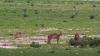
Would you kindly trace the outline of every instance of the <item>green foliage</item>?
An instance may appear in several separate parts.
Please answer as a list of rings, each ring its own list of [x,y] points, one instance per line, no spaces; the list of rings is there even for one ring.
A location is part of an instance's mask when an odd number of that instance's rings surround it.
[[[91,46],[100,46],[100,38],[95,38],[91,40],[90,45]]]
[[[79,46],[84,47],[91,46],[89,47],[96,46],[94,47],[99,46],[100,46],[100,38],[94,38],[94,39],[87,37],[83,37],[85,38],[82,38],[79,40],[70,39],[69,43],[71,44],[69,45],[75,46]]]
[[[38,42],[32,42],[30,45],[31,47],[38,48],[41,46]]]
[[[91,14],[90,19],[94,19],[95,17],[96,16],[92,15]]]
[[[55,53],[55,51],[53,50],[51,51],[47,52],[49,53]]]

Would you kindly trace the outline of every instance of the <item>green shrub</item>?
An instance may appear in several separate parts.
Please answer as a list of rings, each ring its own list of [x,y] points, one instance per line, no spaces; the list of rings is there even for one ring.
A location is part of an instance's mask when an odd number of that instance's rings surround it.
[[[96,17],[93,15],[92,15],[88,18],[93,19]]]
[[[80,45],[81,42],[79,41],[73,40],[75,39],[70,39],[69,44],[73,46],[76,46]]]
[[[52,50],[47,53],[56,53],[54,52],[56,51]]]
[[[94,38],[94,39],[87,37],[82,37],[84,38],[80,38],[79,40],[70,39],[69,44],[72,46],[79,46],[84,47],[91,46],[89,47],[96,46],[100,46],[100,38]]]
[[[95,38],[90,41],[90,46],[100,46],[100,38]]]
[[[75,15],[73,15],[69,18],[75,18]]]
[[[32,42],[30,45],[31,47],[38,48],[40,47],[40,44],[37,42]]]
[[[96,5],[94,4],[91,6],[96,7]]]
[[[23,16],[24,17],[28,17],[28,15],[24,13]]]

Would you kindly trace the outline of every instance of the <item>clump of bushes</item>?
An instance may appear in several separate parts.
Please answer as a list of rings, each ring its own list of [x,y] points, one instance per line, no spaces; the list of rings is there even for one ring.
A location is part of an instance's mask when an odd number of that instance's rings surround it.
[[[37,42],[32,42],[30,45],[31,47],[38,48],[42,46]]]
[[[85,47],[90,46],[91,47],[100,46],[100,38],[94,38],[85,37],[81,38],[79,40],[71,39],[70,38],[69,44],[72,46],[76,46]]]

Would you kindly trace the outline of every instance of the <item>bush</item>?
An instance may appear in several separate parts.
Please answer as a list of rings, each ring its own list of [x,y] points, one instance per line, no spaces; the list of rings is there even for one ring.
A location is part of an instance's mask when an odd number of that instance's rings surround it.
[[[75,18],[75,15],[73,15],[69,18]]]
[[[80,41],[77,41],[73,39],[70,39],[69,44],[73,46],[77,46],[80,45]]]
[[[23,9],[23,17],[28,17],[27,10],[28,9]]]
[[[65,50],[72,50],[69,48],[65,48]]]
[[[85,47],[89,46],[89,44],[91,40],[91,38],[89,38],[85,37],[81,39],[81,44],[80,42],[81,47]]]
[[[23,14],[23,17],[28,17],[28,15],[27,14]]]
[[[38,42],[32,42],[30,45],[30,46],[35,48],[39,48],[40,46]]]
[[[47,53],[56,53],[54,52],[56,51],[52,50]]]
[[[33,2],[32,4],[31,2],[30,6],[34,6]]]
[[[100,38],[95,38],[90,41],[90,46],[100,46]]]
[[[90,19],[94,19],[95,17],[96,16],[92,15],[91,14]]]
[[[35,15],[36,14],[39,14],[38,10],[34,10]]]
[[[45,24],[41,24],[40,23],[41,27],[45,27]]]
[[[73,46],[79,46],[84,47],[91,46],[89,47],[96,46],[100,46],[100,38],[95,38],[93,39],[88,37],[84,37],[79,40],[70,39],[69,44]]]
[[[94,5],[91,6],[96,7],[95,3]]]
[[[65,20],[61,21],[64,22],[68,22]]]
[[[27,0],[27,3],[30,3],[31,1],[32,0]]]
[[[100,53],[100,50],[97,52]]]

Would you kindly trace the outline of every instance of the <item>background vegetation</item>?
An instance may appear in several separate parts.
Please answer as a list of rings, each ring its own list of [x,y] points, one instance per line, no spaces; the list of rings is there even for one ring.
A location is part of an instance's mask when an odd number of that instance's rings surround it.
[[[19,31],[26,32],[28,34],[33,35],[37,35],[35,34],[39,35],[39,32],[36,32],[36,30],[48,28],[55,28],[60,29],[60,30],[65,32],[67,34],[71,34],[75,32],[86,32],[88,34],[96,34],[100,33],[100,28],[99,30],[100,26],[99,27],[100,23],[100,18],[99,20],[100,14],[100,2],[96,1],[75,1],[71,0],[73,1],[63,0],[0,0],[0,36],[9,36],[9,34],[14,32]],[[68,29],[73,29],[71,30]],[[44,34],[46,35],[45,32]]]

